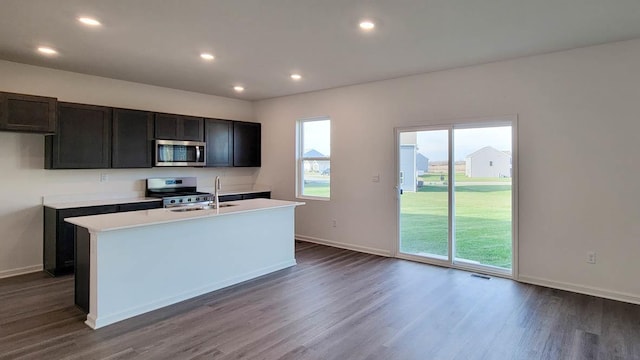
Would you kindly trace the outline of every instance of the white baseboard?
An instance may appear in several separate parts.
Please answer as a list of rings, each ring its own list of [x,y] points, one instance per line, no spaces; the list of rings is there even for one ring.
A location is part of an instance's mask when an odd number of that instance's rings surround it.
[[[366,253],[382,256],[388,257],[392,257],[391,252],[386,250],[368,247],[343,243],[322,239],[307,236],[299,235],[295,235],[295,239],[297,240],[319,244],[343,249]]]
[[[555,281],[546,279],[523,275],[518,275],[516,281],[536,285],[583,294],[640,305],[640,296],[638,295],[610,290],[580,285]],[[295,235],[296,240],[345,249],[355,251],[377,255],[388,257],[392,257],[391,252],[385,250],[342,243],[301,235]]]
[[[584,294],[635,304],[640,304],[640,296],[632,294],[621,292],[598,288],[556,281],[524,275],[520,275],[517,281],[537,285]]]
[[[0,278],[4,278],[16,276],[36,272],[43,271],[43,265],[34,265],[30,266],[19,268],[0,271]]]

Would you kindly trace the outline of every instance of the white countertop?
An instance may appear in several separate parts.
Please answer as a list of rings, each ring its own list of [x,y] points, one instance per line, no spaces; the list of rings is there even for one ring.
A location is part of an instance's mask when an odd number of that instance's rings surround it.
[[[117,198],[107,199],[64,202],[48,204],[44,204],[44,206],[55,209],[65,209],[85,207],[108,205],[121,204],[134,203],[147,202],[158,201],[162,201],[162,198],[140,197],[132,197],[128,198]]]
[[[155,209],[87,216],[67,218],[64,221],[86,228],[91,232],[99,232],[117,230],[136,227],[183,221],[193,219],[231,215],[236,214],[278,208],[304,205],[306,203],[269,199],[249,199],[251,200],[231,201],[222,203],[230,206],[226,206],[219,209],[178,212],[174,212],[167,208]]]

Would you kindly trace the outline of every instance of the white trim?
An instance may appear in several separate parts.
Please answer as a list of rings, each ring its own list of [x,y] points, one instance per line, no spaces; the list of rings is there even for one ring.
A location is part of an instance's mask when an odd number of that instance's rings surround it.
[[[333,129],[331,122],[331,117],[327,116],[320,116],[316,117],[306,118],[296,120],[296,133],[295,137],[296,143],[296,171],[295,192],[296,198],[303,199],[330,201],[330,194],[328,197],[303,195],[304,188],[304,161],[327,161],[331,164],[331,156],[319,157],[304,157],[304,150],[303,124],[307,122],[322,121],[329,121],[329,144],[331,148],[331,141]],[[331,175],[329,175],[329,186],[331,191]]]
[[[305,200],[311,200],[326,201],[330,201],[330,198],[328,197],[324,197],[305,195],[299,195],[301,196],[296,196],[296,199]]]
[[[44,265],[40,264],[39,265],[35,265],[19,268],[11,269],[0,271],[0,278],[5,278],[22,275],[37,272],[43,271],[43,266]]]
[[[541,286],[583,294],[619,301],[640,305],[640,295],[633,294],[611,290],[594,287],[562,282],[530,276],[521,275],[517,278],[519,282]]]
[[[519,160],[518,141],[518,116],[516,113],[511,121],[512,131],[512,172],[511,176],[512,184],[511,188],[512,194],[512,274],[512,278],[517,281],[519,277],[519,196],[519,168],[518,164]]]
[[[429,265],[451,268],[457,270],[488,275],[498,277],[509,279],[514,279],[510,269],[502,269],[484,265],[476,266],[458,262],[450,263],[443,255],[443,259],[439,259],[434,257],[426,257],[404,253],[397,253],[396,258],[422,263]]]
[[[314,243],[322,245],[354,251],[387,257],[392,257],[393,255],[391,251],[380,249],[368,247],[337,242],[329,240],[306,236],[296,234],[295,239],[300,241]]]
[[[418,262],[434,266],[439,266],[458,270],[484,274],[511,279],[519,282],[583,294],[619,301],[640,305],[640,296],[628,293],[620,292],[604,289],[561,282],[551,280],[528,276],[519,275],[517,279],[505,273],[488,271],[486,267],[477,269],[472,267],[459,266],[459,263],[452,265],[446,261],[439,261],[435,259],[421,257],[408,254],[398,253],[394,255],[389,251],[355,245],[346,244],[337,242],[300,235],[294,237],[299,241],[307,242],[376,255],[388,257],[395,257],[400,259]]]
[[[519,271],[518,264],[519,257],[518,238],[518,181],[519,177],[518,170],[518,114],[489,117],[461,119],[450,119],[438,125],[419,125],[394,128],[394,144],[396,179],[396,232],[395,243],[393,247],[393,256],[404,259],[469,271],[484,273],[517,280]],[[456,262],[453,256],[455,243],[454,238],[455,218],[453,214],[453,205],[455,201],[455,195],[453,188],[455,182],[454,149],[454,133],[456,129],[497,127],[498,126],[511,126],[512,130],[512,228],[512,269],[501,269],[486,265],[477,266]],[[421,259],[424,257],[401,253],[399,249],[400,235],[400,219],[401,215],[399,190],[400,186],[399,174],[400,170],[400,155],[399,151],[400,139],[400,134],[406,132],[429,131],[437,131],[444,130],[448,131],[449,176],[448,187],[448,257],[448,261],[426,258],[427,262]]]

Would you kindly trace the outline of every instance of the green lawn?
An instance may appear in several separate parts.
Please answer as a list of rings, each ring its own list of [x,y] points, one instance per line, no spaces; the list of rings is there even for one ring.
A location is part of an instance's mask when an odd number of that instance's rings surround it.
[[[461,183],[456,188],[456,257],[485,264],[511,269],[511,179],[490,179],[468,178],[462,174],[456,174],[456,183]],[[424,253],[447,256],[448,237],[447,186],[443,185],[439,175],[430,175],[421,177],[426,183],[439,183],[439,185],[425,185],[416,192],[405,192],[401,198],[401,252],[416,254]],[[310,181],[304,184],[304,196],[330,197],[330,184],[326,181]],[[492,182],[492,185],[473,185],[472,182]]]
[[[323,182],[324,183],[314,182],[309,182],[304,185],[303,195],[307,196],[328,197],[330,196],[330,187],[329,183]]]
[[[455,216],[456,230],[456,258],[476,261],[482,264],[511,268],[511,185],[465,185],[456,187],[456,212]],[[417,193],[405,192],[401,199],[401,252],[415,254],[424,253],[447,256],[447,235],[448,229],[447,212],[447,187],[441,186],[423,186]]]

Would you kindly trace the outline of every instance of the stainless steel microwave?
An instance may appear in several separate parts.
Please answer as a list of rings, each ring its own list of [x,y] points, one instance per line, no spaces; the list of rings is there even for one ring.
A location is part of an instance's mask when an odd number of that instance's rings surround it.
[[[155,140],[155,166],[205,166],[206,162],[205,158],[206,154],[205,150],[206,146],[206,142],[167,140]]]

